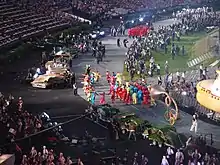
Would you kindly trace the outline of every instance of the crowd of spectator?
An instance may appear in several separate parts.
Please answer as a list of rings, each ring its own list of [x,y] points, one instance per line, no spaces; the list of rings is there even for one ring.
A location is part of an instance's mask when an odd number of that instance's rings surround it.
[[[1,1],[0,4],[0,46],[4,46],[19,40],[23,38],[27,38],[34,35],[50,30],[71,25],[79,21],[78,19],[74,19],[64,12],[63,13],[63,9],[70,9],[66,11],[73,11],[73,15],[75,10],[71,10],[74,8],[91,15],[98,15],[105,18],[110,18],[114,15],[126,14],[126,13],[135,11],[140,9],[151,8],[160,8],[182,4],[186,2],[183,0],[175,0],[173,1],[165,0],[151,1],[153,0],[129,1],[112,1],[110,2],[105,0],[87,1],[72,1],[66,0],[54,1],[50,0],[46,1],[27,1],[23,0],[21,1]]]
[[[2,135],[5,135],[6,139],[1,138],[1,142],[5,144],[11,143],[15,149],[11,150],[7,150],[6,153],[16,153],[16,163],[23,165],[41,165],[45,164],[52,165],[56,164],[63,165],[69,165],[74,164],[83,165],[83,163],[80,159],[72,160],[71,157],[65,157],[63,152],[56,148],[56,151],[46,146],[42,143],[41,146],[25,146],[31,150],[27,151],[22,149],[26,147],[16,143],[17,139],[28,136],[34,134],[43,129],[45,129],[44,123],[44,119],[39,116],[41,115],[34,115],[26,111],[24,103],[20,96],[17,101],[11,94],[7,98],[1,94],[0,123]],[[164,156],[161,159],[161,165],[178,164],[184,164],[188,163],[190,165],[204,164],[207,165],[219,165],[219,160],[218,155],[216,155],[214,151],[209,154],[203,148],[206,144],[205,140],[201,137],[197,138],[189,137],[185,145],[182,149],[177,149],[165,146],[162,148],[152,145],[147,147],[153,147],[157,149],[160,153],[162,152]],[[115,154],[109,158],[99,160],[100,164],[113,164],[111,165],[122,164],[126,165],[128,164],[143,165],[147,165],[149,162],[149,158],[137,150],[135,153],[125,150],[124,154],[114,152]],[[60,141],[55,136],[49,141]],[[132,153],[134,156],[130,157]]]
[[[33,134],[41,130],[42,128],[42,122],[38,115],[36,116],[32,114],[25,110],[24,109],[23,105],[23,101],[21,97],[16,101],[12,95],[10,95],[6,97],[1,94],[0,101],[1,101],[0,110],[0,114],[1,114],[0,118],[1,126],[2,130],[4,130],[7,136],[4,136],[5,139],[2,139],[4,143],[5,144],[13,142],[17,139],[24,138],[22,137],[27,137],[28,135]]]
[[[70,157],[64,157],[64,155],[63,153],[59,153],[57,156],[56,153],[52,150],[54,149],[47,149],[46,145],[41,148],[42,149],[37,151],[35,147],[32,147],[30,151],[27,155],[23,155],[21,163],[21,165],[40,165],[44,164],[53,165],[57,164],[62,165],[72,165],[73,163]],[[77,164],[79,165],[83,165],[82,161],[79,158]]]
[[[71,19],[70,20],[69,16],[62,12],[54,11],[53,8],[47,8],[46,9],[47,5],[42,5],[41,3],[41,7],[37,7],[36,6],[37,10],[33,10],[32,8],[25,8],[21,5],[11,3],[1,2],[0,3],[0,22],[1,20],[0,27],[0,46],[4,46],[19,40],[27,38],[37,34],[41,34],[48,31],[68,26],[74,22],[77,22],[77,20]]]

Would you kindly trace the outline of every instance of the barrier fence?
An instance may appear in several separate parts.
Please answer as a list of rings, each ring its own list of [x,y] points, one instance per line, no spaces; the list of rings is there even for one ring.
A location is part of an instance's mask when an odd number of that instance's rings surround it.
[[[199,104],[196,99],[195,95],[181,95],[183,94],[177,91],[171,91],[170,93],[171,97],[175,98],[175,100],[180,107],[186,108],[190,109],[188,111],[188,113],[193,114],[196,112],[200,115],[204,116],[209,119],[218,122],[220,125],[220,114],[216,112],[211,111],[211,110],[204,107]]]

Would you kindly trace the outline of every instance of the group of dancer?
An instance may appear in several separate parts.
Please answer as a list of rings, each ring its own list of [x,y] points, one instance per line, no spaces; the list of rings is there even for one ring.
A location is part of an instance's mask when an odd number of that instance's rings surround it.
[[[154,100],[150,95],[150,86],[145,82],[144,81],[140,83],[135,82],[133,83],[126,82],[124,85],[122,82],[122,77],[121,73],[114,73],[113,71],[112,75],[109,71],[106,71],[106,81],[108,82],[109,86],[109,91],[108,93],[102,92],[100,93],[96,92],[94,84],[99,81],[100,75],[98,71],[94,72],[91,72],[91,68],[87,68],[86,71],[83,84],[84,84],[84,88],[83,88],[88,101],[93,105],[95,105],[96,97],[98,94],[100,97],[99,103],[102,104],[106,104],[106,94],[110,96],[112,104],[114,104],[117,98],[118,99],[122,101],[126,104],[140,104],[144,106],[154,106],[156,105]]]

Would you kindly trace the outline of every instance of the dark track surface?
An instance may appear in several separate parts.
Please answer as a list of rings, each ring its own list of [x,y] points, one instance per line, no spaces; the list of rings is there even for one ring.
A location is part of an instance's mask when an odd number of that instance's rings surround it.
[[[21,83],[21,79],[26,75],[27,69],[34,66],[38,66],[40,58],[40,54],[35,53],[22,60],[12,64],[8,66],[2,66],[0,69],[1,73],[0,86],[0,91],[7,96],[11,92],[17,99],[21,95],[24,101],[25,110],[26,109],[34,114],[38,114],[44,111],[48,113],[51,117],[68,116],[66,115],[82,114],[88,105],[88,103],[78,96],[74,96],[71,89],[43,90],[34,89],[26,84]],[[110,142],[107,140],[106,142],[109,148],[116,148],[116,152],[120,155],[123,154],[125,149],[129,148],[129,153],[132,157],[137,150],[141,153],[144,153],[150,160],[150,165],[156,165],[160,163],[162,152],[158,152],[158,148],[153,147],[149,149],[149,142],[142,140],[137,142],[129,141],[122,141],[115,143]],[[65,125],[63,125],[63,129],[68,136],[78,137],[82,137],[85,133],[86,130],[92,135],[96,137],[108,137],[108,131],[96,124],[86,119],[81,119]],[[55,147],[53,146],[54,150],[61,151],[66,155],[70,155],[75,159],[79,157],[85,160],[91,160],[84,163],[91,165],[96,156],[91,154],[91,149],[79,147],[72,147],[68,144],[62,143]],[[38,146],[35,148],[40,148],[44,145],[49,145],[41,138],[48,135],[45,133],[41,135],[33,137],[31,141],[25,140],[17,143],[21,145],[25,145],[23,148],[24,150],[29,149],[33,146]],[[114,153],[109,151],[109,153],[102,153],[101,157],[110,156]],[[68,118],[61,119],[55,119],[59,122],[64,122],[68,120]],[[87,157],[85,153],[90,153]],[[147,150],[145,146],[148,146]]]

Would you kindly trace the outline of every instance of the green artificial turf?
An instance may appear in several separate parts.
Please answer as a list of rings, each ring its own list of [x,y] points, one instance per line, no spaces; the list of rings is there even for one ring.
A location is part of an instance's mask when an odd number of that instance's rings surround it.
[[[197,32],[199,33],[190,34],[187,36],[181,36],[181,37],[180,41],[174,40],[176,41],[170,41],[181,48],[180,49],[179,55],[175,56],[173,60],[171,54],[171,46],[172,44],[168,46],[168,50],[167,54],[162,50],[154,51],[152,52],[154,59],[155,57],[155,62],[161,66],[161,75],[165,75],[164,68],[165,61],[168,61],[169,65],[169,71],[172,73],[179,71],[181,71],[180,72],[194,69],[196,67],[189,68],[187,64],[187,62],[196,58],[202,55],[201,52],[206,52],[207,54],[208,50],[207,49],[208,45],[203,45],[207,43],[206,39],[209,34],[205,32]],[[215,58],[211,58],[202,63],[207,66],[208,65],[215,61]],[[129,75],[125,68],[123,74],[125,80],[129,80]],[[182,46],[184,46],[185,50],[185,54],[183,56],[182,53]],[[134,79],[139,79],[139,75],[135,75]],[[149,61],[146,61],[147,66],[149,66]]]

